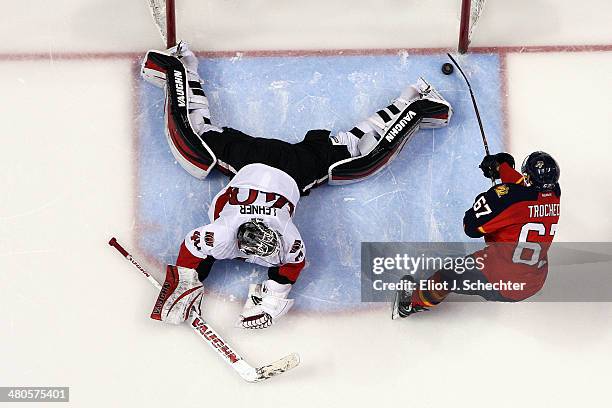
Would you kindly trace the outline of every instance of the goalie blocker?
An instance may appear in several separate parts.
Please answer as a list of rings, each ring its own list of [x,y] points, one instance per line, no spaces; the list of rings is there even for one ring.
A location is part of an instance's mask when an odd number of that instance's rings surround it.
[[[451,105],[422,78],[414,85],[408,87],[392,104],[376,113],[347,132],[341,132],[329,138],[330,131],[310,131],[303,142],[295,145],[272,139],[254,138],[229,128],[222,129],[211,125],[207,103],[197,71],[197,61],[184,61],[180,60],[182,44],[174,51],[179,57],[156,51],[149,51],[146,55],[142,67],[143,78],[159,87],[166,86],[165,114],[167,139],[174,157],[188,173],[199,179],[204,179],[216,164],[220,165],[219,171],[234,174],[244,165],[255,162],[266,164],[286,172],[295,179],[302,194],[307,194],[310,189],[326,181],[330,184],[345,184],[360,181],[381,171],[397,156],[403,147],[420,128],[433,128],[446,126],[452,114]],[[270,151],[277,149],[280,160],[270,156]],[[254,149],[252,143],[270,145]],[[285,163],[289,156],[294,158],[292,163]],[[288,146],[299,146],[300,150],[293,150]],[[189,50],[183,58],[192,54]]]

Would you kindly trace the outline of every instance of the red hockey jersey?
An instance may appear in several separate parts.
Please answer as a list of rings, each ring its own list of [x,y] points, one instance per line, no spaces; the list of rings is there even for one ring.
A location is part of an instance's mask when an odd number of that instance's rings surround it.
[[[504,162],[500,167],[501,184],[495,185],[485,192],[477,196],[473,205],[464,215],[464,232],[469,236],[475,238],[483,237],[489,245],[480,255],[486,254],[487,262],[483,272],[489,281],[510,280],[525,283],[525,290],[518,292],[501,293],[507,298],[519,300],[531,296],[541,288],[546,278],[547,270],[547,251],[555,235],[560,214],[560,190],[559,186],[553,191],[541,192],[532,187],[525,185],[522,175]]]

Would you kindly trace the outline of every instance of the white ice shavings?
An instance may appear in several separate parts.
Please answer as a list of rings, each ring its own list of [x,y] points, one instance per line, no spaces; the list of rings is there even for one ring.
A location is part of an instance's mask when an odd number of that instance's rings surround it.
[[[310,124],[310,128],[317,129],[326,129],[333,128],[336,118],[341,117],[335,110],[335,106],[331,105],[330,97],[320,96],[306,94],[303,98],[294,103],[295,109],[298,112],[309,112],[312,118]]]
[[[282,89],[287,88],[288,85],[292,83],[292,81],[277,80],[279,81],[274,81],[270,83],[269,89],[273,89],[271,90],[278,89]]]
[[[281,125],[286,123],[289,108],[290,92],[286,89],[291,85],[292,81],[286,81],[281,80],[277,81],[270,82],[269,89],[274,92],[278,100],[276,105],[281,107],[280,123]]]
[[[348,80],[353,83],[355,87],[358,91],[354,97],[352,103],[353,107],[353,111],[361,117],[366,118],[369,113],[371,113],[371,92],[368,92],[367,85],[371,80],[370,76],[361,72],[353,72],[347,76]]]
[[[241,276],[238,281],[241,282],[250,282],[257,278],[259,276],[258,269],[254,267],[251,269],[249,274],[245,276]]]
[[[313,74],[312,78],[309,82],[309,84],[315,84],[320,81],[323,76],[322,74],[316,71]]]
[[[401,189],[397,189],[392,191],[386,192],[384,193],[367,200],[368,201],[363,202],[363,205],[365,205],[371,202],[379,199],[382,197],[395,194],[397,193],[401,193],[402,191]]]
[[[241,52],[236,52],[235,56],[231,58],[230,59],[231,63],[235,63],[241,61],[244,54]]]
[[[217,107],[221,107],[221,100],[219,91],[215,90],[212,90],[207,93],[207,97],[208,97],[211,114],[212,123],[218,123],[217,120],[219,115],[215,111],[219,109],[221,109]]]
[[[246,103],[247,107],[247,111],[246,122],[248,122],[248,127],[252,130],[254,134],[260,135],[264,133],[265,124],[263,120],[262,107],[262,102],[255,100],[251,100]]]
[[[365,118],[368,114],[371,109],[371,100],[369,94],[363,92],[359,92],[354,98],[352,103],[354,112],[358,114],[361,117]]]
[[[23,212],[7,216],[1,216],[0,221],[6,221],[18,218],[24,217],[28,217],[43,211],[53,206],[60,200],[64,198],[64,193],[57,196],[44,202],[38,206],[30,209]]]
[[[398,52],[398,57],[399,55],[401,65],[402,67],[406,67],[408,64],[409,53],[405,50],[402,50]]]
[[[352,72],[347,76],[348,80],[357,86],[361,85],[362,84],[370,79],[368,74],[361,72]]]
[[[339,304],[339,302],[328,299],[321,297],[309,295],[304,294],[309,292],[308,291],[311,287],[315,287],[312,285],[308,285],[303,291],[298,293],[296,292],[294,295],[296,299],[298,298],[302,298],[319,302],[330,304]],[[316,293],[316,289],[311,289],[311,293]]]

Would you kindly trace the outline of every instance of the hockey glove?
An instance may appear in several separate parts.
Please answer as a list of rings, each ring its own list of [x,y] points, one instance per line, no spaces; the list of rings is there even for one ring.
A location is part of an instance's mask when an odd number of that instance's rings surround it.
[[[483,159],[479,167],[482,171],[485,178],[491,179],[492,178],[497,179],[500,177],[499,172],[499,166],[503,163],[508,163],[513,169],[515,165],[515,161],[512,155],[506,152],[502,152],[494,155],[486,155]]]

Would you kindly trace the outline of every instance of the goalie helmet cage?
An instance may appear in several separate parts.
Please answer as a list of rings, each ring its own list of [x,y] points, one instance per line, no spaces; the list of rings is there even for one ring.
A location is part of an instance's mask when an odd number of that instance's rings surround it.
[[[176,44],[176,29],[175,6],[175,0],[147,0],[154,20],[160,33],[166,44],[168,49]],[[486,0],[461,0],[458,49],[459,53],[467,53],[476,24],[482,12]]]

